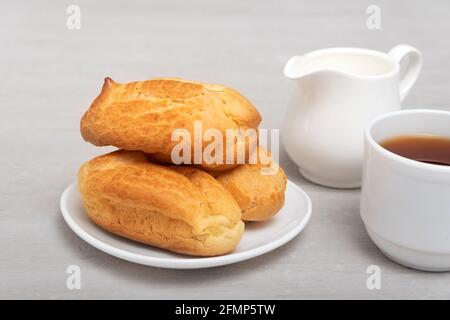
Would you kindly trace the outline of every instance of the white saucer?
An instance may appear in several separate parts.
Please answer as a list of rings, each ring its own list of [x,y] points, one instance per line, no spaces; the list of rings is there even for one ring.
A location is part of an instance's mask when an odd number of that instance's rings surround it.
[[[164,268],[183,269],[205,268],[229,264],[249,259],[263,254],[278,248],[292,239],[302,231],[311,216],[311,201],[306,193],[292,182],[288,181],[287,186],[285,204],[281,211],[273,218],[266,222],[259,222],[247,223],[243,238],[234,252],[221,256],[200,258],[173,253],[116,236],[95,225],[85,214],[81,199],[75,182],[68,186],[61,196],[60,203],[61,212],[66,222],[73,231],[84,240],[96,248],[119,258],[145,265]]]

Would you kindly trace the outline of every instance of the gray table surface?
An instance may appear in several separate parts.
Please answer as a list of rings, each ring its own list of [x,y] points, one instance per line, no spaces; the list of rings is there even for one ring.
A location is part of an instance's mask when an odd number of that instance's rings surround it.
[[[424,273],[402,267],[385,258],[368,238],[358,213],[360,190],[336,190],[313,185],[300,176],[295,166],[282,151],[281,162],[289,178],[309,194],[313,202],[313,215],[305,230],[290,243],[268,254],[242,263],[204,270],[170,270],[147,267],[120,260],[95,249],[76,236],[63,221],[59,208],[59,198],[64,188],[74,180],[80,164],[94,156],[107,152],[112,148],[97,148],[83,141],[79,133],[79,120],[99,90],[104,76],[110,76],[122,82],[161,76],[175,76],[229,85],[238,89],[258,106],[264,119],[261,127],[279,129],[293,85],[282,76],[282,67],[290,56],[325,47],[342,46],[366,47],[386,51],[398,43],[408,43],[422,49],[425,61],[422,75],[404,104],[408,107],[448,108],[450,104],[450,44],[450,4],[447,0],[429,1],[189,1],[75,1],[2,1],[0,16],[0,105],[1,109],[0,126],[1,155],[0,162],[0,298],[84,298],[194,298],[327,298],[450,298],[450,273]],[[66,267],[79,264],[81,271],[81,290],[66,289]],[[381,30],[368,30],[366,8],[372,3],[381,7]],[[68,30],[66,7],[76,3],[81,9],[81,30]],[[374,264],[381,268],[381,290],[368,290],[366,268]]]

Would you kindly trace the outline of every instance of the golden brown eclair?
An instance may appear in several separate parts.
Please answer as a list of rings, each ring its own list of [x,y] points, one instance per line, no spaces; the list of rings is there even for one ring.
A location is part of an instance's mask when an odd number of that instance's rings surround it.
[[[270,153],[259,147],[258,152],[258,164],[244,164],[223,173],[214,174],[216,178],[233,196],[241,208],[243,221],[261,221],[269,219],[273,216],[282,208],[284,204],[286,184],[286,177],[282,168],[278,166],[272,158]],[[265,160],[261,162],[262,156]]]
[[[237,131],[257,128],[262,118],[256,108],[244,97],[235,90],[219,85],[207,84],[179,79],[166,78],[120,84],[115,82],[111,78],[106,78],[101,92],[81,119],[80,127],[83,138],[95,145],[100,146],[112,145],[124,150],[139,150],[151,154],[155,154],[159,160],[170,161],[172,149],[180,141],[172,141],[172,133],[177,129],[186,129],[190,133],[192,149],[194,144],[194,123],[200,120],[203,133],[211,128],[219,130],[224,138],[223,145],[225,147],[226,129]],[[213,171],[233,168],[237,164],[207,164],[203,162],[199,166]],[[200,147],[202,151],[212,142],[201,138]]]
[[[241,239],[244,229],[244,224],[241,220],[241,211],[236,201],[231,195],[219,182],[206,172],[190,167],[166,167],[149,162],[143,152],[119,150],[93,159],[85,163],[79,170],[78,183],[84,206],[90,219],[105,230],[130,239],[180,253],[201,256],[213,256],[220,255],[233,251]]]

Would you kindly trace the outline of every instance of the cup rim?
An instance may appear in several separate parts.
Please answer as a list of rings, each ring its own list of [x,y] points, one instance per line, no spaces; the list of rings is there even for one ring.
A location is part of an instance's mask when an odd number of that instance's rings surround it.
[[[376,151],[386,157],[392,160],[403,164],[404,165],[434,172],[450,173],[450,166],[438,165],[426,163],[410,159],[396,154],[386,149],[379,144],[372,136],[371,132],[375,124],[376,124],[388,118],[391,118],[399,115],[406,114],[431,114],[442,115],[450,117],[450,111],[431,109],[410,109],[408,110],[402,110],[390,112],[379,116],[373,119],[367,126],[365,130],[365,138]]]

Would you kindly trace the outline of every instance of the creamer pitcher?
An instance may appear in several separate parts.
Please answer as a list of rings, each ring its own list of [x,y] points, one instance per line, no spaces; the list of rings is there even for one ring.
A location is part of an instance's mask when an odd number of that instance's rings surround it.
[[[361,186],[361,179],[363,152],[363,136],[364,128],[373,117],[384,113],[400,109],[400,104],[410,90],[419,75],[422,64],[421,52],[409,45],[397,45],[388,54],[372,50],[355,48],[337,48],[318,50],[302,56],[294,56],[287,63],[284,69],[285,76],[296,81],[295,91],[285,118],[282,134],[282,140],[289,156],[299,167],[300,172],[308,179],[319,184],[339,188],[352,188]],[[402,77],[400,73],[400,61],[406,57],[410,60]]]

